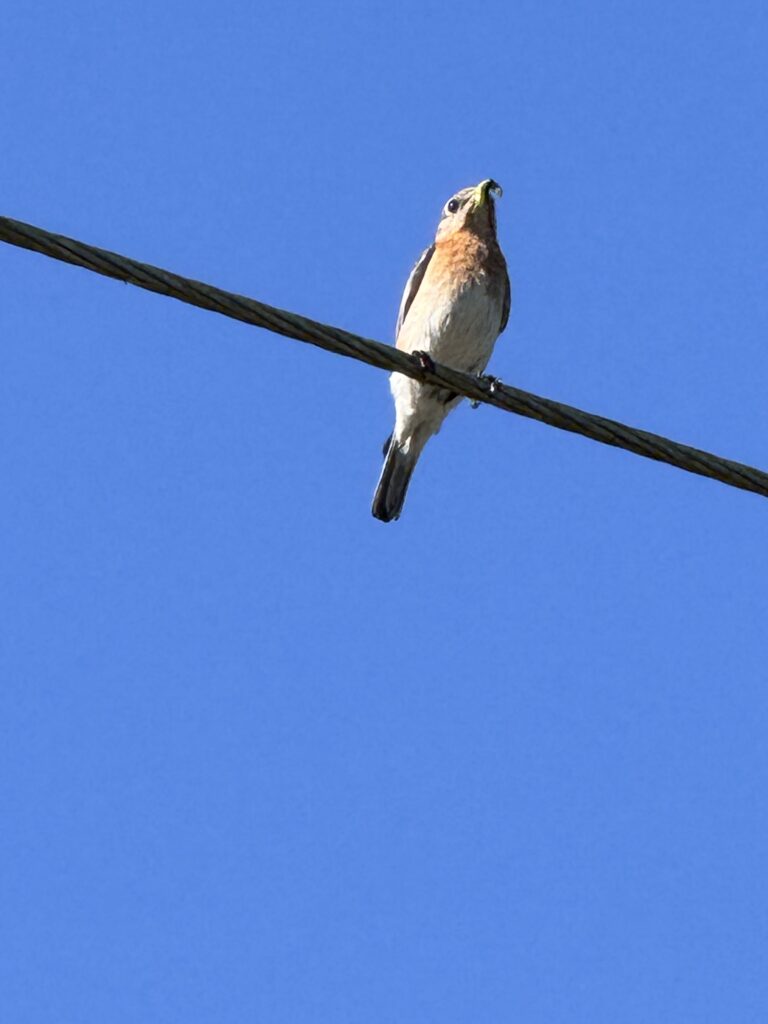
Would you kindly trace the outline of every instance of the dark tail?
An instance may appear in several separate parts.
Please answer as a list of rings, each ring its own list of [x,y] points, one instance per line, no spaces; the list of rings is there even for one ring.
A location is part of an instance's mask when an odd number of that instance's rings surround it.
[[[405,452],[393,438],[389,444],[384,463],[372,504],[372,515],[385,523],[400,517],[408,487],[418,456]]]

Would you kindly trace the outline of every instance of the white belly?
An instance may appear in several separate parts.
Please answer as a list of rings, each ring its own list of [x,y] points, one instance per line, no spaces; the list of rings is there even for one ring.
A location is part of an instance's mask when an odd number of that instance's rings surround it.
[[[501,323],[501,303],[490,296],[483,281],[470,281],[453,295],[451,302],[428,304],[418,302],[423,297],[418,294],[401,331],[397,347],[410,352],[421,350],[428,352],[435,361],[468,372],[482,372],[489,361]]]
[[[489,295],[484,282],[470,281],[447,303],[420,306],[419,299],[428,297],[421,294],[417,296],[402,328],[397,346],[406,352],[425,351],[437,362],[470,373],[482,373],[491,356],[501,323],[501,304]],[[433,387],[396,373],[391,376],[390,385],[395,401],[397,415],[395,433],[398,441],[419,451],[430,436],[438,432],[444,419],[461,399],[445,402],[445,395]]]

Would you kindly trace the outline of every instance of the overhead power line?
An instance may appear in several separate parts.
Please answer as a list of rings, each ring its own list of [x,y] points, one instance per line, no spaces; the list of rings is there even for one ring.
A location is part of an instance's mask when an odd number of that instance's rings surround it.
[[[417,358],[387,345],[164,270],[9,218],[0,218],[0,240],[179,300],[366,363],[447,388],[475,402],[488,404],[589,438],[745,490],[768,497],[768,473],[578,409],[486,378],[473,376],[439,364],[426,369]]]

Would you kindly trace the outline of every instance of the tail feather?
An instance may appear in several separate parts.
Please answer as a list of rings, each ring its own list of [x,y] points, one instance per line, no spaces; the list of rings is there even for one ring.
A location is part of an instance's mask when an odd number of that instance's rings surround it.
[[[392,437],[385,454],[385,459],[372,505],[372,515],[378,519],[387,522],[400,517],[408,487],[418,456],[412,453],[404,451]]]

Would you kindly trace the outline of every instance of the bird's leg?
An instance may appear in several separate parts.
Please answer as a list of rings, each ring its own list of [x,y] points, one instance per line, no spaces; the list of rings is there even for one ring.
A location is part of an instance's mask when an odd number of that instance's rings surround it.
[[[421,369],[430,373],[435,373],[435,364],[430,355],[425,350],[414,350],[411,354],[417,361]]]

